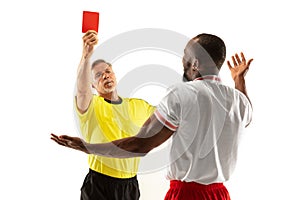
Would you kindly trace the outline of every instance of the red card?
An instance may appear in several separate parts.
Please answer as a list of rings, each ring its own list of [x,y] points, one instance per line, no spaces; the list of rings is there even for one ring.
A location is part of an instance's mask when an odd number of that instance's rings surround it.
[[[97,12],[83,11],[82,26],[82,33],[84,33],[88,31],[89,30],[93,30],[97,32],[98,32],[99,20],[99,13]]]

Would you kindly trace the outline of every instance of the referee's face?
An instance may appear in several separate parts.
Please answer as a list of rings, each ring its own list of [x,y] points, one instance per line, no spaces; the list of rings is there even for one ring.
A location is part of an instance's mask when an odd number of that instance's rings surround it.
[[[112,92],[115,91],[117,83],[115,75],[113,70],[111,66],[110,66],[106,63],[102,62],[94,66],[92,73],[93,82],[92,84],[95,89],[101,94],[107,94]]]

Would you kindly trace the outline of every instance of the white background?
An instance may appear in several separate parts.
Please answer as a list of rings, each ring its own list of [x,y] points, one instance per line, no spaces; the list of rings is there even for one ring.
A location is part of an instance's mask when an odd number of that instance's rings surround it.
[[[227,46],[228,60],[233,53],[243,51],[248,58],[255,58],[247,75],[247,87],[254,107],[253,122],[244,136],[235,173],[226,184],[233,200],[297,199],[299,192],[300,167],[299,160],[299,103],[298,86],[300,32],[298,26],[299,13],[297,1],[264,1],[254,0],[242,1],[232,0],[222,1],[212,0],[208,1],[200,0],[171,1],[109,0],[62,0],[41,1],[31,0],[23,1],[12,0],[0,2],[0,20],[1,30],[0,45],[1,55],[0,66],[1,144],[0,187],[1,199],[57,199],[68,200],[79,199],[80,189],[88,168],[85,154],[59,146],[50,140],[49,133],[78,135],[73,113],[73,93],[77,67],[81,54],[81,19],[83,10],[100,11],[99,43],[123,32],[141,28],[159,28],[168,29],[192,37],[203,32],[215,34],[223,38]],[[163,199],[169,185],[164,177],[165,171],[161,170],[151,174],[140,174],[141,200]],[[225,64],[222,75],[225,84],[232,85],[229,72]],[[158,98],[153,99],[153,94],[145,98],[154,104]],[[140,57],[136,56],[136,62],[141,62]],[[168,63],[163,57],[161,62]],[[180,61],[176,67],[181,67]]]

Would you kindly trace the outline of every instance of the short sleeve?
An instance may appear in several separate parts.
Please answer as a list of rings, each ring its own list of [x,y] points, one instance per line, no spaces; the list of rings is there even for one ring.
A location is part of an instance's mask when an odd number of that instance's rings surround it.
[[[249,125],[251,123],[252,119],[252,106],[250,102],[246,96],[242,93],[240,91],[240,95],[241,101],[240,99],[240,104],[239,108],[242,120],[242,122],[245,127]]]
[[[252,119],[252,107],[249,101],[248,102],[245,109],[243,121],[244,121],[245,126],[247,126],[251,123]]]
[[[76,101],[76,97],[75,96],[74,102],[74,106],[75,112],[77,116],[81,123],[83,123],[87,122],[90,118],[93,112],[94,108],[94,104],[95,98],[96,96],[94,95],[86,112],[85,113],[81,113],[78,109]]]
[[[168,91],[166,96],[160,101],[154,114],[158,120],[168,128],[173,131],[176,131],[179,125],[180,121],[180,109],[181,111],[180,102],[177,94],[178,89],[175,87],[171,87]]]
[[[144,100],[145,104],[145,109],[147,112],[147,118],[148,118],[153,114],[156,109],[156,107],[152,105],[145,101]]]

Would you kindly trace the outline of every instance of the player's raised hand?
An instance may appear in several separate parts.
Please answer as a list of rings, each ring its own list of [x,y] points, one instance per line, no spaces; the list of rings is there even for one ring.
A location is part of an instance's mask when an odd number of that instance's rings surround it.
[[[233,65],[231,65],[230,61],[227,61],[227,64],[231,72],[231,77],[232,75],[233,80],[236,80],[236,78],[246,77],[245,76],[253,59],[251,59],[247,61],[245,58],[244,54],[241,51],[240,56],[236,53],[233,57],[232,55],[232,61]]]

